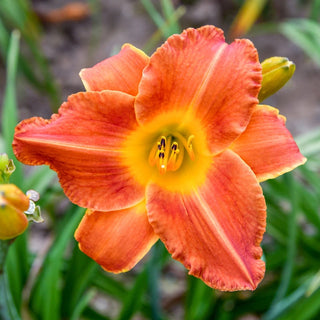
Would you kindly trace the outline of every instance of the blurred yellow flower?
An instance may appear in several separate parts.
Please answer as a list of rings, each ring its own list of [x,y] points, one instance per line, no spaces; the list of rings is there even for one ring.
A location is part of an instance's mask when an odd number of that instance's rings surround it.
[[[0,239],[3,240],[11,239],[23,233],[28,225],[28,220],[24,212],[29,209],[29,198],[17,187],[13,184],[1,184],[0,187]]]

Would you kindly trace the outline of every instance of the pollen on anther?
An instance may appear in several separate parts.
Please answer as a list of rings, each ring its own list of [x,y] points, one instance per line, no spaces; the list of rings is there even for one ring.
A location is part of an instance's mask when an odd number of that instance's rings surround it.
[[[160,145],[164,148],[165,148],[166,142],[166,138],[165,137],[161,137]]]
[[[178,143],[177,142],[173,142],[171,148],[173,151],[176,151],[178,147]]]

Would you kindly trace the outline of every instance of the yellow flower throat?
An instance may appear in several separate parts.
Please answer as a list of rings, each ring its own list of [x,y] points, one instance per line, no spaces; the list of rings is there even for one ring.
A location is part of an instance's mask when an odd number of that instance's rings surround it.
[[[206,143],[206,135],[200,122],[194,115],[181,112],[170,112],[159,116],[147,124],[137,128],[127,139],[122,148],[123,156],[123,163],[130,171],[137,181],[144,185],[151,183],[155,183],[163,187],[173,191],[184,191],[189,192],[198,185],[204,182],[208,168],[211,162],[211,156]]]
[[[179,169],[183,161],[185,150],[186,150],[191,160],[194,160],[195,157],[192,145],[192,141],[195,135],[190,135],[187,139],[183,137],[180,133],[177,132],[172,135],[167,136],[161,136],[160,138],[150,151],[149,158],[149,163],[152,167],[156,165],[160,173],[163,174],[169,171],[175,171]]]

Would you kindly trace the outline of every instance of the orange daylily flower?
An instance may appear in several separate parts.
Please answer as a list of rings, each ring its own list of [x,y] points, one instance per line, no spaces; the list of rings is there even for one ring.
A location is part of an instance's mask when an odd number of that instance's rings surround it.
[[[131,269],[160,237],[174,258],[184,264],[191,274],[202,279],[209,286],[222,290],[255,289],[264,274],[264,263],[261,259],[262,252],[260,245],[266,225],[266,205],[259,182],[282,174],[305,162],[285,124],[285,120],[273,107],[257,104],[261,80],[261,68],[256,50],[250,40],[236,40],[228,46],[221,30],[210,25],[197,29],[187,29],[180,35],[173,35],[149,58],[143,52],[128,44],[124,45],[120,53],[90,68],[82,70],[80,74],[87,91],[71,95],[50,121],[36,117],[21,122],[16,129],[13,145],[16,158],[29,165],[47,164],[57,172],[63,189],[71,201],[88,209],[75,234],[81,250],[110,272],[121,272]]]

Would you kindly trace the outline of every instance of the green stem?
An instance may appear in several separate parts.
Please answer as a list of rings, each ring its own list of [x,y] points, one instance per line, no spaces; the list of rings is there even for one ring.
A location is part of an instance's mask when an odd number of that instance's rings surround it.
[[[0,320],[19,320],[21,319],[15,307],[10,290],[8,284],[7,276],[5,270],[5,262],[9,247],[13,240],[0,240]]]

